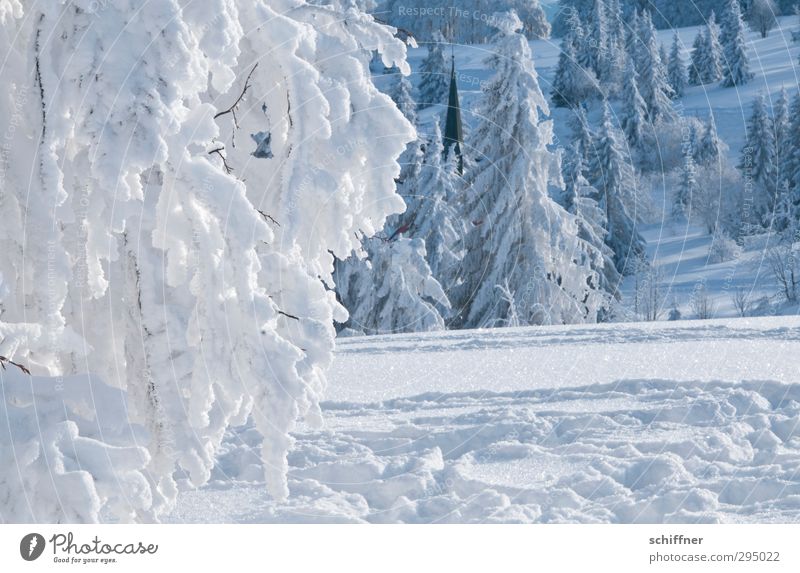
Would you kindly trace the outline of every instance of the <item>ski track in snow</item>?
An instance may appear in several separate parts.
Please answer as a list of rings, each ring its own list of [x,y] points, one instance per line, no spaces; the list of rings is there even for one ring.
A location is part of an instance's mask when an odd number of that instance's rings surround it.
[[[211,484],[200,490],[183,492],[169,521],[270,522],[733,522],[800,522],[800,387],[769,366],[781,363],[798,372],[800,325],[796,318],[783,318],[583,327],[560,327],[359,338],[341,341],[339,370],[334,369],[332,385],[347,386],[371,385],[386,388],[385,399],[343,399],[361,394],[353,389],[331,387],[331,400],[323,404],[326,426],[321,432],[303,428],[294,435],[298,442],[290,455],[290,498],[283,504],[270,499],[262,484],[258,434],[250,427],[229,433]],[[773,351],[761,365],[765,379],[776,373],[776,381],[714,380],[697,370],[697,380],[623,379],[593,384],[609,366],[598,365],[596,374],[584,371],[584,385],[564,385],[564,380],[529,378],[527,388],[492,390],[489,378],[482,390],[460,390],[461,383],[440,375],[465,357],[454,349],[493,347],[512,361],[543,345],[567,364],[571,353],[557,353],[558,346],[596,344],[606,349],[629,348],[634,354],[671,346],[666,341],[693,341],[700,354],[760,341]],[[415,362],[415,353],[433,355],[443,366],[438,376],[429,380],[430,392],[404,395],[391,386],[403,376],[389,364]],[[364,379],[367,366],[387,368],[386,379]],[[680,361],[681,345],[672,358]]]

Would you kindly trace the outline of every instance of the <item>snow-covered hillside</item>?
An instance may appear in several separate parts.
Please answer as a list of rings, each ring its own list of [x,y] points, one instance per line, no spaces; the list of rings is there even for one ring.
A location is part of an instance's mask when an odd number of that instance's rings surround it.
[[[663,180],[655,176],[653,184],[641,190],[650,204],[640,230],[648,245],[647,254],[658,270],[661,293],[659,320],[666,320],[672,308],[677,308],[683,317],[693,317],[692,296],[699,287],[707,290],[714,317],[734,317],[739,315],[733,300],[739,290],[746,296],[750,314],[797,314],[797,305],[773,304],[779,289],[772,274],[763,241],[750,244],[725,261],[714,260],[712,249],[714,238],[703,226],[673,216],[671,211],[675,183],[665,172]],[[687,88],[685,95],[674,102],[673,107],[679,117],[706,119],[713,113],[720,138],[726,143],[729,164],[736,165],[746,140],[746,124],[754,97],[764,94],[768,107],[776,103],[783,88],[792,93],[798,84],[798,62],[800,43],[792,41],[792,33],[800,31],[800,20],[795,15],[778,18],[778,25],[764,39],[755,31],[747,30],[748,54],[754,80],[734,88],[722,88],[718,82]],[[492,48],[486,45],[456,45],[449,49],[455,59],[458,83],[467,131],[480,119],[474,113],[481,96],[481,89],[492,75],[484,61]],[[542,90],[548,95],[551,89],[560,49],[559,38],[530,41]],[[574,117],[573,109],[550,107],[555,131],[554,147],[566,147],[572,138],[570,122]],[[702,27],[678,28],[684,62],[689,62],[693,38]],[[428,50],[423,46],[409,52],[413,81],[417,82],[419,65]],[[444,106],[433,105],[420,114],[422,130],[443,113]],[[623,304],[630,309],[635,293],[635,279],[629,276],[622,288]],[[674,30],[659,30],[657,34],[660,43],[669,48]],[[727,191],[724,181],[720,179],[718,193],[723,196]],[[390,80],[378,78],[379,85]]]
[[[200,491],[184,491],[170,520],[177,522],[352,521],[389,522],[725,522],[800,521],[800,383],[800,320],[792,317],[595,326],[529,328],[352,338],[340,341],[324,411],[325,430],[297,432],[297,445],[290,457],[290,501],[282,504],[272,501],[263,489],[258,451],[258,434],[249,427],[228,435],[211,483]]]

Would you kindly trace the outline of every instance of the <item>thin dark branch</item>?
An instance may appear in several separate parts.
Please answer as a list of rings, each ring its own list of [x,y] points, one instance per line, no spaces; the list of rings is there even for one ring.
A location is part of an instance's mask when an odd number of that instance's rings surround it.
[[[261,210],[257,210],[260,215],[266,220],[270,221],[276,225],[276,226],[280,227],[280,223],[270,215]]]
[[[27,375],[32,375],[29,369],[23,365],[13,361],[4,356],[0,356],[0,365],[5,371],[6,367],[5,364],[7,363],[12,365],[18,368]]]
[[[280,310],[277,311],[279,315],[282,315],[288,318],[299,321],[300,319],[299,317],[290,314]]]
[[[225,147],[219,147],[209,151],[208,154],[217,154],[222,160],[224,168],[227,174],[232,174],[233,168],[229,165],[225,156],[223,153]]]
[[[235,126],[238,128],[238,120],[236,116],[236,109],[243,99],[248,89],[251,87],[250,82],[251,77],[258,65],[258,63],[256,63],[251,70],[246,79],[242,90],[235,102],[227,109],[219,112],[214,116],[214,120],[229,113],[233,116]]]

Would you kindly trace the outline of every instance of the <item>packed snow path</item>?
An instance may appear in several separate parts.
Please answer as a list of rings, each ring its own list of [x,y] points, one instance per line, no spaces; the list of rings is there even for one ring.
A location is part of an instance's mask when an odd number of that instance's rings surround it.
[[[290,459],[290,499],[277,504],[264,492],[258,456],[258,434],[250,428],[229,434],[212,483],[202,490],[183,492],[171,521],[566,522],[679,522],[800,521],[800,343],[800,319],[784,318],[462,332],[342,339],[325,409],[325,431],[300,431]]]

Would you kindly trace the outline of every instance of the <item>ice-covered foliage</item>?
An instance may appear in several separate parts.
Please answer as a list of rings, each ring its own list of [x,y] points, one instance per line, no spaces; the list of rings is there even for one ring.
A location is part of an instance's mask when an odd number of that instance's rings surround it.
[[[278,499],[288,494],[285,475],[290,432],[298,420],[320,422],[318,406],[334,344],[333,319],[345,316],[331,292],[334,256],[345,257],[360,246],[361,239],[381,229],[387,216],[404,208],[393,183],[399,172],[398,158],[414,131],[389,99],[370,83],[368,65],[373,52],[382,52],[384,63],[408,73],[403,42],[350,3],[309,4],[292,0],[218,0],[202,4],[166,0],[146,3],[77,1],[24,4],[0,1],[0,47],[5,59],[0,110],[0,132],[15,131],[15,145],[4,149],[2,196],[4,248],[0,254],[2,329],[18,338],[6,355],[30,367],[34,374],[56,377],[89,371],[127,395],[127,420],[143,428],[146,457],[129,456],[145,465],[146,484],[136,477],[140,465],[120,464],[126,476],[114,485],[107,466],[94,466],[95,453],[116,443],[92,444],[77,452],[84,492],[94,487],[101,505],[119,519],[152,519],[169,507],[177,492],[172,472],[181,468],[195,486],[207,481],[224,430],[251,417],[264,439],[261,450],[268,489]],[[97,519],[95,499],[88,494],[35,514],[36,519],[50,521]],[[73,417],[69,423],[54,415],[38,420],[44,433],[62,433],[46,449],[97,437]],[[47,496],[51,484],[14,481],[2,497]],[[107,488],[134,485],[147,503],[122,507]],[[28,420],[12,426],[11,444],[28,443]],[[33,378],[40,387],[59,379]],[[5,407],[17,407],[6,392]],[[95,402],[97,411],[114,406]],[[91,417],[83,408],[76,415]]]
[[[376,237],[365,241],[366,259],[351,258],[338,264],[336,276],[339,296],[349,313],[349,317],[342,327],[364,334],[386,334],[402,332],[418,332],[444,329],[445,321],[440,311],[450,309],[450,303],[439,282],[434,278],[426,259],[425,241],[420,238],[406,238],[396,228],[390,237]]]

